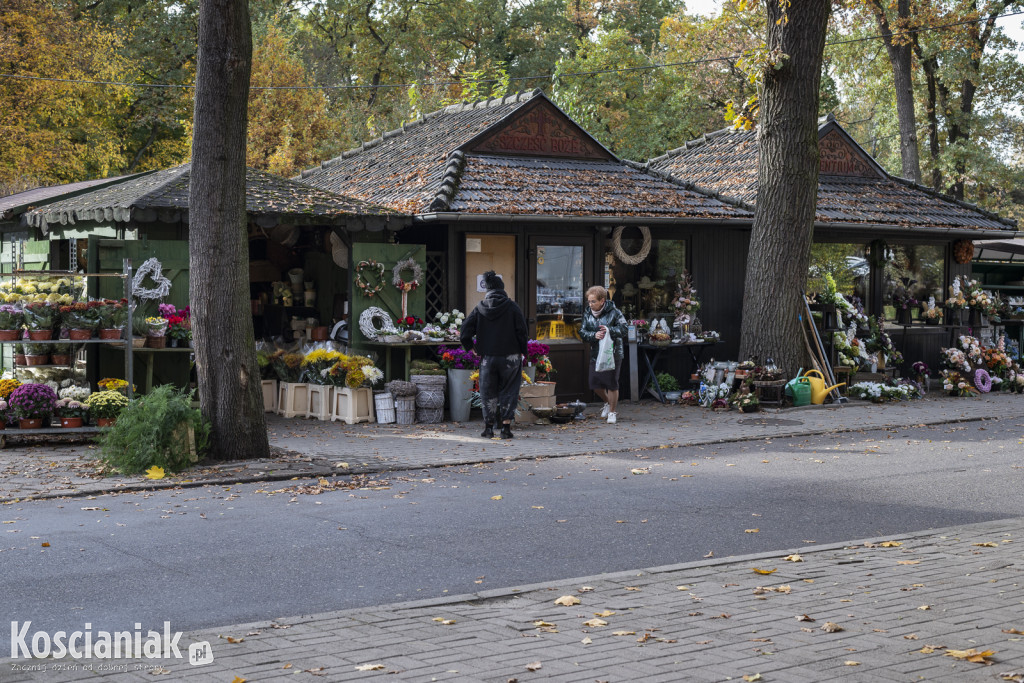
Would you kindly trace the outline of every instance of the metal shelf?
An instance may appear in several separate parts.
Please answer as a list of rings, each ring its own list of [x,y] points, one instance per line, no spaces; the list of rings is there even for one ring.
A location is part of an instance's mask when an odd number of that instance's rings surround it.
[[[90,344],[101,343],[115,345],[124,345],[128,341],[124,339],[106,339],[93,338],[86,340],[55,339],[45,340],[1,340],[0,344]]]

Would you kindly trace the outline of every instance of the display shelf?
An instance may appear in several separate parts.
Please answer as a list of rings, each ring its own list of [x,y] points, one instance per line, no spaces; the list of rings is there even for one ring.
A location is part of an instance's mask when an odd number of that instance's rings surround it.
[[[53,427],[46,427],[34,429],[22,429],[15,427],[0,430],[0,449],[6,446],[8,438],[24,438],[36,436],[51,436],[57,434],[61,434],[71,436],[78,435],[97,434],[109,428],[91,425],[75,428]]]
[[[127,341],[123,339],[105,339],[93,338],[86,340],[52,339],[50,340],[28,340],[24,339],[20,340],[0,341],[0,344],[90,344],[101,343],[115,345],[124,345]]]

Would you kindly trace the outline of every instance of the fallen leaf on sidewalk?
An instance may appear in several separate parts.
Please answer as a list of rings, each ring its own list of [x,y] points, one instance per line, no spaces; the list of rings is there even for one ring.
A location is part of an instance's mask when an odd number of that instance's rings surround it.
[[[923,611],[927,611],[931,609],[931,605],[923,605],[916,608],[919,610]]]
[[[1003,633],[1019,635],[1024,635],[1024,631],[1015,628],[1012,628],[1008,629],[1003,629],[1002,631]]]
[[[746,675],[742,676],[742,679],[750,683],[763,680],[759,672],[754,674]]]
[[[353,668],[358,671],[367,671],[382,670],[386,667],[381,664],[365,664],[361,665],[358,665]]]
[[[171,671],[163,667],[157,667],[148,671],[152,675],[166,675],[171,673]],[[245,683],[246,679],[242,678],[236,677],[237,681],[233,681],[232,683]]]
[[[713,551],[709,551],[706,555],[703,556],[703,558],[710,558],[714,557],[714,555]]]
[[[625,636],[636,635],[636,631],[615,631],[611,634],[614,636]]]
[[[911,640],[917,640],[920,638],[917,635],[912,633],[913,634],[908,634],[903,636],[904,639]]]
[[[584,626],[591,627],[599,627],[608,625],[608,622],[598,618],[595,618],[590,620],[583,623]]]
[[[795,562],[803,562],[803,557],[798,554],[791,554],[782,559],[786,561]]]
[[[231,644],[237,644],[243,642],[244,642],[245,638],[236,638],[229,636],[225,639]]]
[[[452,625],[456,623],[456,621],[452,619],[447,619],[440,617],[436,617],[431,620],[437,622],[443,625]]]
[[[987,659],[996,653],[994,651],[989,650],[981,651],[972,648],[965,650],[947,650],[943,656],[950,656],[959,660],[965,660],[974,663],[978,663],[988,665],[995,663]]]
[[[43,542],[40,546],[46,548],[51,547],[51,544],[48,542]]]
[[[583,586],[578,589],[578,592],[582,593],[594,591],[595,590],[593,587],[587,586]]]
[[[503,498],[501,495],[491,496],[491,500],[499,501],[503,499]]]
[[[587,645],[592,644],[592,639],[588,636],[586,637],[580,641],[582,644]]]
[[[972,544],[973,546],[984,547],[998,547],[998,544],[994,542],[986,542],[982,543],[976,543]]]
[[[801,615],[799,615],[795,617],[797,621],[815,622],[817,620],[805,614]]]
[[[896,541],[885,541],[877,545],[881,547],[898,547],[902,546],[902,542]]]
[[[770,569],[760,569],[755,567],[751,569],[756,573],[762,575],[768,575],[773,573],[778,570],[776,568]]]
[[[629,591],[638,591],[642,590],[638,587],[634,586],[628,586],[624,587],[624,590]]]
[[[555,626],[554,624],[541,620],[532,622],[535,627],[540,628],[550,628]]]
[[[1014,671],[1012,672],[1003,672],[999,674],[999,678],[1005,681],[1009,681],[1012,683],[1024,683],[1024,671]]]
[[[598,617],[607,617],[612,616],[616,614],[614,611],[606,609],[605,611],[593,613]]]
[[[826,632],[831,633],[839,632],[845,630],[843,627],[833,622],[827,621],[821,626],[821,630]]]
[[[920,564],[920,560],[904,560],[900,561],[896,561],[898,565],[915,565]]]
[[[526,665],[526,669],[531,672],[539,670],[542,668],[542,664],[539,660]]]
[[[752,529],[747,529],[746,528],[745,533],[759,533],[759,529],[758,528],[754,528]]]
[[[145,477],[152,480],[156,480],[163,479],[165,475],[164,469],[158,466],[153,466],[146,470]]]
[[[631,470],[631,474],[638,475],[644,475],[650,473],[650,468],[635,468]]]
[[[554,601],[555,605],[565,606],[571,606],[580,604],[581,600],[577,597],[568,595],[559,598]]]
[[[944,649],[947,647],[943,645],[924,645],[919,652],[925,654],[929,654],[933,653],[937,650]]]
[[[846,666],[859,666],[860,662],[852,660],[848,660],[844,662],[845,667]]]

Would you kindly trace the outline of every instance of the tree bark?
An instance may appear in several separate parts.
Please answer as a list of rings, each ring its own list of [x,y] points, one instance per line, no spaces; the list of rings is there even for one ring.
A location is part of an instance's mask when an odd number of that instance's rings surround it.
[[[829,0],[793,0],[784,18],[778,2],[766,2],[768,23],[767,48],[769,55],[781,52],[775,68],[766,66],[760,111],[757,203],[753,223],[747,265],[739,357],[773,358],[788,373],[794,373],[806,358],[800,321],[815,218],[819,169],[818,108],[822,58],[831,4]]]
[[[269,449],[249,304],[245,198],[247,113],[252,50],[251,27],[246,0],[200,0],[199,40],[189,201],[190,299],[199,393],[202,412],[211,422],[211,454],[215,459],[228,460],[268,457]]]
[[[921,183],[921,172],[916,121],[912,71],[913,50],[909,37],[898,33],[894,36],[885,7],[880,0],[870,0],[871,7],[876,17],[888,54],[893,73],[900,138],[901,163],[903,176],[916,182]],[[898,31],[907,29],[910,19],[910,0],[898,0],[896,22]]]

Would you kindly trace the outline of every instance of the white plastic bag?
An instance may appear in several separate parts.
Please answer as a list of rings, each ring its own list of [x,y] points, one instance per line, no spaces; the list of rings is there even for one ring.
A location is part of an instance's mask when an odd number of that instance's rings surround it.
[[[605,335],[599,342],[598,352],[595,367],[595,372],[602,372],[615,369],[614,344],[610,334],[606,331]]]

